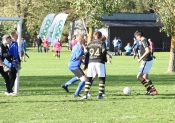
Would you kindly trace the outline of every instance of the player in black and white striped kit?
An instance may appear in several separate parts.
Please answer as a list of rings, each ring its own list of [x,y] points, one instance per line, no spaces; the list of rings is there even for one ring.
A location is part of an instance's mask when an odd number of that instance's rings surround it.
[[[151,53],[150,46],[150,45],[147,39],[143,36],[143,32],[141,31],[137,31],[133,34],[140,43],[140,57],[137,61],[140,63],[142,59],[142,62],[139,69],[137,76],[137,78],[147,89],[146,95],[154,95],[158,94],[158,93],[154,86],[153,85],[152,81],[148,78],[148,74],[152,66],[153,62],[153,57]]]
[[[101,39],[102,37],[102,33],[100,32],[95,32],[94,35],[95,40],[91,42],[87,45],[87,50],[89,53],[89,61],[87,73],[87,79],[85,85],[85,90],[84,94],[83,99],[87,99],[88,97],[89,90],[91,85],[92,78],[94,78],[97,74],[99,78],[99,92],[97,97],[98,99],[102,99],[103,97],[102,95],[105,87],[106,71],[105,62],[107,62],[107,56],[106,58],[107,53],[106,46],[105,41],[104,43]]]

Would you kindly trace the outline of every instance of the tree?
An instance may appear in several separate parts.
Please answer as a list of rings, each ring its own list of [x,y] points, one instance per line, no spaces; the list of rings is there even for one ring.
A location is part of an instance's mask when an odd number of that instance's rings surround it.
[[[154,9],[156,13],[158,16],[157,22],[158,21],[164,24],[164,25],[161,29],[161,31],[163,31],[169,36],[171,36],[171,40],[170,55],[168,70],[168,72],[175,72],[175,8],[174,10],[175,6],[175,0],[155,0],[154,7]]]
[[[72,0],[71,3],[71,8],[75,14],[77,14],[83,20],[85,20],[87,26],[89,27],[88,42],[91,41],[93,32],[93,28],[98,28],[103,26],[101,25],[103,25],[101,21],[102,21],[102,15],[105,14],[111,15],[115,12],[119,11],[120,5],[121,7],[122,2],[119,1],[121,0],[75,0],[77,1]]]
[[[23,36],[29,39],[29,42],[32,42],[34,36],[35,38],[38,33],[40,28],[43,20],[46,15],[50,13],[54,13],[57,14],[61,12],[69,13],[70,3],[71,2],[64,0],[23,0],[9,1],[5,0],[1,0],[0,5],[0,14],[1,16],[10,17],[20,17],[23,19],[22,26],[22,36]],[[2,27],[6,34],[8,34],[12,31],[14,31],[14,27],[16,27],[15,23],[9,22],[3,22],[3,26]],[[67,18],[68,22],[66,22],[66,27],[65,25],[63,33],[61,41],[62,39],[62,41],[66,39],[68,34],[68,26],[70,22],[70,20],[74,20],[77,16],[70,14],[71,15]]]

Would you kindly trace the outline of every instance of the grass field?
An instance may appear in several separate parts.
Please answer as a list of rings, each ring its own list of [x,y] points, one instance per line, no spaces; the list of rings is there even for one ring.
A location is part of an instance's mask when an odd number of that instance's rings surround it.
[[[78,84],[79,83],[69,86],[70,93],[67,93],[59,86],[69,80],[73,75],[68,69],[67,64],[70,57],[70,51],[63,47],[61,54],[61,59],[55,59],[53,56],[53,52],[45,53],[37,53],[35,49],[29,49],[27,53],[31,56],[27,61],[22,63],[22,68],[20,72],[20,88],[18,96],[4,96],[5,86],[2,77],[0,79],[1,83],[0,84],[0,123],[149,123],[175,123],[175,74],[166,73],[168,66],[169,56],[169,52],[156,52],[155,55],[157,58],[154,63],[149,76],[152,80],[160,95],[152,96],[145,96],[145,89],[136,78],[139,65],[133,58],[132,56],[116,56],[112,58],[112,64],[106,64],[107,71],[106,88],[106,95],[103,100],[99,100],[96,98],[98,91],[98,79],[95,80],[90,92],[91,95],[88,100],[82,100],[78,98],[74,98],[73,94]],[[125,86],[129,86],[132,90],[131,95],[124,95],[122,91]]]

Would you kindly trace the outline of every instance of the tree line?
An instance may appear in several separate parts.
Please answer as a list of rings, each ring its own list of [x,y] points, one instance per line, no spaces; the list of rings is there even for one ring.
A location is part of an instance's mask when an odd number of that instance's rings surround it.
[[[50,13],[54,13],[57,14],[63,12],[68,13],[69,15],[66,22],[61,40],[65,42],[67,41],[69,26],[70,21],[72,21],[80,17],[86,19],[90,16],[92,18],[87,24],[97,27],[101,26],[101,18],[100,16],[96,16],[98,11],[101,16],[104,12],[110,15],[114,12],[124,12],[143,13],[148,12],[150,6],[149,1],[141,0],[110,0],[112,1],[106,0],[74,0],[14,0],[16,1],[8,0],[1,0],[0,5],[0,15],[3,17],[20,17],[23,19],[22,26],[22,36],[28,38],[30,43],[31,42],[32,42],[34,37],[38,34],[40,27],[45,16]],[[16,23],[14,22],[2,22],[0,29],[1,34],[2,33],[8,33],[14,30],[16,30]],[[137,6],[140,5],[142,6]]]
[[[41,25],[44,18],[47,14],[52,13],[58,14],[59,13],[64,12],[69,14],[64,29],[61,40],[65,43],[67,41],[69,26],[69,22],[79,18],[83,19],[86,24],[89,28],[88,36],[90,41],[92,36],[93,28],[97,26],[97,28],[102,26],[102,15],[105,14],[111,15],[116,12],[129,12],[136,13],[155,12],[158,16],[157,22],[158,21],[164,24],[160,31],[164,31],[167,35],[172,37],[171,42],[170,57],[168,71],[171,72],[175,72],[175,8],[175,0],[14,0],[16,1],[10,0],[1,0],[0,5],[0,15],[6,17],[20,17],[23,19],[22,26],[22,36],[27,38],[29,42],[32,42],[34,37],[38,34]],[[7,33],[12,30],[16,30],[16,26],[14,22],[3,22],[0,27],[0,33]]]

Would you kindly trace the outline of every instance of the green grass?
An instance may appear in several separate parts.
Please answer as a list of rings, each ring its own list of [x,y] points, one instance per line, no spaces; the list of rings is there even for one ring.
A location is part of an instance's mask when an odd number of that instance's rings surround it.
[[[52,56],[54,52],[44,53],[37,53],[35,49],[29,49],[28,53],[30,56],[26,63],[22,63],[22,68],[20,72],[20,87],[19,94],[13,97],[4,95],[5,86],[2,77],[0,79],[1,83],[0,84],[0,123],[145,123],[149,122],[154,123],[175,123],[175,92],[174,90],[175,86],[174,82],[175,78],[175,74],[166,73],[168,66],[169,56],[169,52],[156,52],[155,54],[158,60],[155,60],[149,76],[150,77],[159,93],[159,95],[153,96],[148,96],[144,95],[145,89],[136,78],[137,70],[138,72],[139,64],[129,56],[117,56],[112,58],[112,64],[106,64],[107,71],[106,88],[106,97],[102,100],[97,100],[96,98],[98,91],[98,79],[95,80],[90,92],[91,95],[88,100],[81,100],[72,96],[78,84],[79,83],[69,86],[70,93],[67,93],[59,86],[63,83],[69,80],[73,75],[68,69],[67,65],[70,57],[70,51],[63,47],[61,54],[61,59],[56,59]],[[123,95],[122,89],[128,85],[132,90],[131,95]]]

